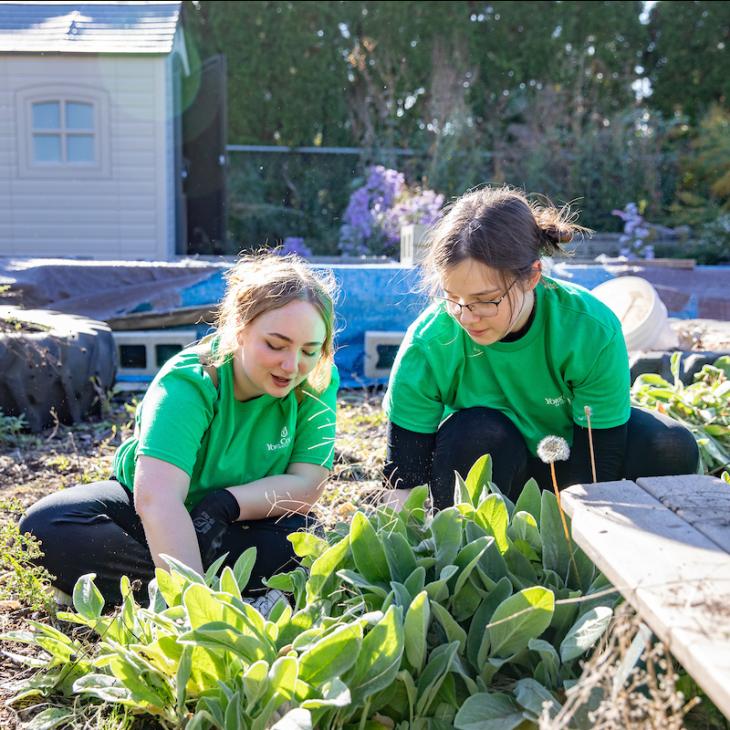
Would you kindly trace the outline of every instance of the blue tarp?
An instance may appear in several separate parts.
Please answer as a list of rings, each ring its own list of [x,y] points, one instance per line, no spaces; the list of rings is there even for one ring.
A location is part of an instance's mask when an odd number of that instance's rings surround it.
[[[339,297],[337,303],[336,363],[340,372],[342,385],[346,387],[378,384],[386,381],[364,378],[364,340],[366,331],[405,331],[418,315],[427,302],[427,296],[418,293],[419,283],[417,270],[396,265],[370,265],[356,266],[334,265],[326,267],[333,271],[339,287]],[[221,300],[224,290],[224,271],[219,271],[206,280],[188,288],[182,292],[181,305],[185,307],[200,306]],[[203,325],[197,334],[203,335],[208,329]]]
[[[213,307],[223,297],[225,286],[224,275],[233,262],[188,260],[173,263],[153,262],[101,262],[60,260],[0,259],[0,285],[8,284],[7,302],[30,308],[43,308],[78,314],[112,322],[121,318],[130,321],[139,313],[161,314],[190,308]],[[419,270],[397,264],[364,264],[358,265],[314,265],[332,270],[340,287],[337,324],[336,359],[344,386],[348,387],[383,383],[365,378],[365,333],[370,330],[404,332],[426,303],[426,298],[419,290]],[[727,286],[728,267],[699,266],[688,270],[643,266],[639,262],[590,264],[556,262],[549,271],[551,276],[578,284],[590,289],[619,275],[640,275],[654,285],[672,317],[686,319],[704,318],[730,321],[730,297]],[[196,325],[196,334],[202,337],[208,330],[208,325]]]
[[[337,307],[338,327],[336,361],[344,387],[381,384],[386,381],[365,378],[364,357],[365,333],[370,330],[383,331],[405,331],[418,315],[427,302],[427,298],[420,290],[419,270],[394,264],[372,264],[368,265],[333,265],[326,267],[333,271],[340,288],[340,296]],[[575,264],[560,262],[551,267],[550,275],[557,279],[567,281],[592,289],[622,273],[627,273],[625,264],[619,267],[596,264]],[[199,306],[220,300],[224,291],[224,271],[218,271],[209,278],[184,290],[181,295],[181,306]],[[680,310],[670,311],[671,316],[681,318],[697,318],[697,296],[691,295]],[[202,336],[207,330],[203,326],[198,334]]]

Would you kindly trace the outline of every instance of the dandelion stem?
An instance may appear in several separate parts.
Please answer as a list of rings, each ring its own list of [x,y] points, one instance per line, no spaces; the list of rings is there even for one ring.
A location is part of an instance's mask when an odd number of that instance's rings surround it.
[[[559,512],[567,544],[568,544],[569,552],[571,563],[575,572],[576,582],[579,578],[579,575],[577,566],[573,552],[573,547],[561,502],[560,491],[558,487],[554,462],[550,462],[550,468],[553,486],[556,497]]]
[[[591,410],[590,406],[585,406],[584,409],[587,421],[589,444],[589,450],[590,454],[593,483],[597,482],[594,447],[593,445],[591,421],[590,419],[591,415]]]
[[[550,467],[553,486],[556,497],[560,515],[566,539],[570,545],[570,539],[566,521],[564,515],[561,502],[560,493],[557,482],[554,462],[550,462]]]

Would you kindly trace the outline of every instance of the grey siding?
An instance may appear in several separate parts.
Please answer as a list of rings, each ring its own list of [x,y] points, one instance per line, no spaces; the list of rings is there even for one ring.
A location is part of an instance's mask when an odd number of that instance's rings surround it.
[[[170,223],[171,191],[169,156],[169,84],[164,57],[147,57],[76,55],[0,55],[0,254],[22,256],[73,256],[106,259],[170,259],[174,252],[174,227]],[[70,87],[75,85],[97,91],[107,104],[107,128],[100,130],[108,155],[107,169],[95,176],[56,171],[51,174],[24,174],[19,152],[31,131],[16,108],[23,93],[35,87]]]

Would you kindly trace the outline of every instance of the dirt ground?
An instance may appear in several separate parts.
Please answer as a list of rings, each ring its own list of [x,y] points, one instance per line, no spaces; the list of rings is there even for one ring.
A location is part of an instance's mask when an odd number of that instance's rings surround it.
[[[38,434],[23,434],[0,438],[0,500],[17,499],[25,509],[43,496],[58,489],[107,478],[110,474],[114,452],[121,442],[131,434],[136,397],[116,397],[110,402],[105,415],[72,427],[59,425]],[[327,521],[345,519],[358,505],[376,498],[380,483],[385,446],[385,421],[381,408],[382,393],[367,390],[341,392],[338,409],[338,442],[332,478],[320,505],[321,516]],[[21,718],[15,710],[4,705],[5,701],[12,693],[13,683],[32,674],[0,652],[0,730],[19,727]],[[13,600],[0,600],[0,633],[27,628],[27,619],[47,620],[42,613],[32,611]],[[17,515],[0,510],[0,522],[17,519]],[[13,651],[24,654],[28,651],[24,645],[14,644]]]
[[[707,319],[696,319],[688,320],[670,319],[670,326],[677,333],[680,347],[686,350],[700,350],[730,353],[730,322]]]

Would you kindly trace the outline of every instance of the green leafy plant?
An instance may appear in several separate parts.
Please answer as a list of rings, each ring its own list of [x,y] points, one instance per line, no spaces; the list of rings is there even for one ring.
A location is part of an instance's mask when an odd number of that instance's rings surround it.
[[[724,213],[712,221],[700,227],[696,241],[690,251],[693,257],[703,264],[718,264],[730,261],[730,213]]]
[[[669,208],[674,220],[694,227],[709,222],[730,211],[730,173],[727,168],[730,161],[730,143],[728,139],[728,131],[730,127],[730,111],[716,104],[709,107],[699,123],[688,130],[689,146],[680,158],[680,178],[675,200]]]
[[[692,432],[698,443],[703,469],[712,474],[719,473],[730,465],[730,356],[719,357],[712,365],[706,365],[695,376],[695,382],[686,387],[679,378],[681,352],[672,354],[671,367],[674,383],[670,383],[657,374],[646,374],[638,376],[632,387],[632,402],[636,405],[656,410],[677,420]]]
[[[25,510],[18,500],[3,498],[0,502],[0,512],[5,514],[0,527],[0,600],[15,600],[34,609],[48,609],[50,604],[49,584],[52,577],[42,568],[32,562],[42,554],[37,540],[31,536],[20,533],[16,519]]]
[[[0,444],[5,443],[15,443],[23,430],[28,427],[24,415],[16,416],[6,415],[0,408]]]
[[[89,574],[78,581],[73,596],[75,612],[61,613],[58,618],[85,626],[98,638],[90,645],[33,621],[30,631],[8,632],[2,638],[42,647],[45,669],[16,698],[60,693],[124,706],[134,712],[153,715],[163,727],[210,728],[400,728],[471,728],[488,714],[504,728],[536,727],[544,705],[558,712],[568,687],[580,677],[582,659],[607,630],[616,594],[582,551],[565,540],[556,497],[530,480],[514,504],[492,484],[490,457],[483,457],[455,488],[455,506],[433,515],[426,509],[427,487],[414,489],[400,514],[383,507],[369,514],[357,511],[349,523],[339,525],[325,538],[306,532],[289,536],[302,566],[269,579],[267,585],[292,594],[292,605],[281,599],[266,619],[242,597],[256,556],[252,548],[218,575],[221,560],[201,576],[169,557],[169,571],[157,570],[147,608],[136,605],[127,578],[122,578],[123,607],[105,616],[103,599]]]

